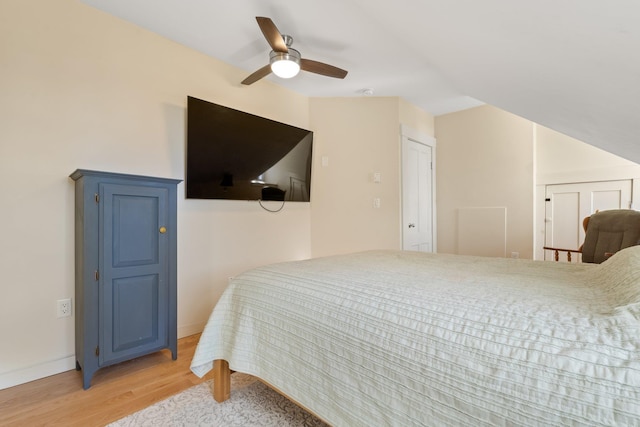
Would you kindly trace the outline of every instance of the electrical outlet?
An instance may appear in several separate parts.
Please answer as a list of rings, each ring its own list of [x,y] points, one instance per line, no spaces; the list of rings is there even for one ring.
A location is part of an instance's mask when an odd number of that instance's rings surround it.
[[[71,316],[72,312],[72,305],[71,300],[72,299],[69,298],[65,299],[57,300],[57,317],[59,318]]]
[[[520,258],[519,257],[519,252],[511,252],[511,258],[516,259]]]

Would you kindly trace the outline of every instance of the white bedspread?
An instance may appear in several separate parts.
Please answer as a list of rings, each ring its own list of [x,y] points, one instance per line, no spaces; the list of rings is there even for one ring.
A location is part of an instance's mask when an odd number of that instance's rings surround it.
[[[392,251],[376,251],[272,265],[251,270],[235,278],[216,306],[203,333],[190,367],[200,377],[210,370],[214,359],[227,359],[232,369],[258,376],[336,426],[471,426],[640,425],[640,246],[623,250],[601,265],[561,263]]]

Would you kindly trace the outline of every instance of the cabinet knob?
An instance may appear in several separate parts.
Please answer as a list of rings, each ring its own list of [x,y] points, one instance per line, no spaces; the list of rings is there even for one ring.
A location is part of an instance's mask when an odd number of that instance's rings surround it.
[[[159,228],[159,232],[162,234],[166,233],[167,230],[166,227],[162,226]]]

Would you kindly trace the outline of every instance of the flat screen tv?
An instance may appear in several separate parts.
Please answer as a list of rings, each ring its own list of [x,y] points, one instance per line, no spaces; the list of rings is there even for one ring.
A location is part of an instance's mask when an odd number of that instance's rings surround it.
[[[187,134],[186,197],[192,199],[268,200],[287,201],[310,201],[313,132],[265,118],[192,97],[188,97],[187,114]]]

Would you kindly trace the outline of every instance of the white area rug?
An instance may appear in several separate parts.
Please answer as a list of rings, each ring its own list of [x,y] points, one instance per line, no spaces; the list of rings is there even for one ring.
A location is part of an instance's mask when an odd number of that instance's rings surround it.
[[[235,372],[231,377],[231,398],[225,402],[217,403],[213,398],[211,389],[212,381],[200,384],[113,423],[107,427],[159,426],[206,426],[225,427],[236,426],[240,427],[296,426],[323,427],[328,426],[318,419],[251,376]]]

